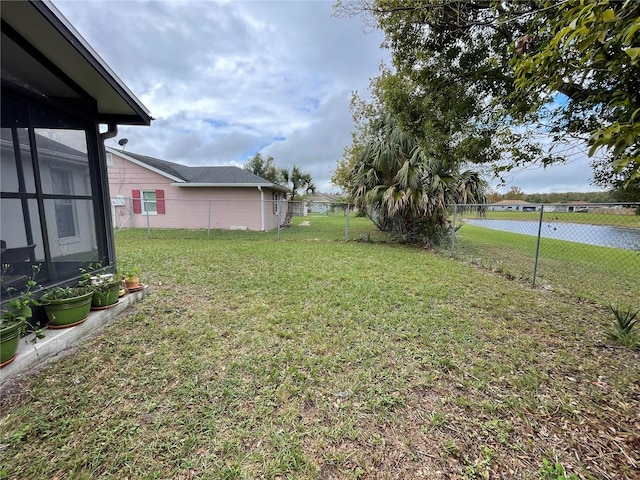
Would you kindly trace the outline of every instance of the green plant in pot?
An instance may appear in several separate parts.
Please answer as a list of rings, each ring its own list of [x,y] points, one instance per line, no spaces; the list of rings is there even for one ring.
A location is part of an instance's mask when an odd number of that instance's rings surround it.
[[[92,274],[93,272],[84,269],[80,269],[83,273],[83,279],[78,285],[90,287],[93,291],[91,306],[92,309],[103,309],[115,305],[118,301],[119,294],[121,283],[116,274],[111,273],[101,274]]]
[[[27,321],[33,314],[32,306],[38,306],[38,302],[34,297],[33,289],[37,284],[35,277],[39,270],[39,266],[34,266],[32,276],[27,280],[24,291],[5,302],[2,307],[2,311],[0,314],[0,369],[12,362],[15,358],[19,343],[20,337],[27,333]],[[17,291],[14,287],[7,287],[3,286],[4,291],[9,295]],[[39,330],[35,330],[37,339],[43,336]]]
[[[135,290],[140,288],[139,270],[137,267],[133,267],[132,269],[126,270],[124,275],[125,283],[127,290]]]
[[[49,320],[49,328],[64,328],[76,325],[83,322],[87,318],[91,305],[93,294],[93,289],[89,286],[77,286],[75,287],[57,287],[46,292],[41,299],[41,304],[45,309],[46,314]]]
[[[97,283],[92,284],[91,286],[93,293],[91,308],[96,308],[96,309],[108,307],[116,304],[118,301],[120,286],[120,281],[112,278],[111,280],[103,280]]]

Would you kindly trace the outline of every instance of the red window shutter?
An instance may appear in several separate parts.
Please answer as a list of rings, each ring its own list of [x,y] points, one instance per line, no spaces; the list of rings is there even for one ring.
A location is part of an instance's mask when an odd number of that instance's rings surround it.
[[[142,213],[141,201],[140,194],[140,190],[132,190],[133,210],[133,214],[138,214]]]
[[[164,191],[162,190],[156,190],[156,201],[157,213],[160,214],[165,214],[165,202]]]

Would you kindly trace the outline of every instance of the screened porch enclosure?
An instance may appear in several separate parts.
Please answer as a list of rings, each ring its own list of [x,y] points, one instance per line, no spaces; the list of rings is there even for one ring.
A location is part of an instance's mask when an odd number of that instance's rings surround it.
[[[99,265],[115,270],[115,249],[111,221],[104,141],[117,135],[118,125],[151,125],[151,114],[52,3],[38,0],[18,2],[3,2],[0,10],[1,116],[0,151],[0,260],[2,266],[0,311],[6,305],[5,300],[24,291],[35,267],[38,290],[76,284],[82,277],[81,268],[93,270]]]
[[[90,136],[96,144],[95,125],[82,126],[82,122],[31,101],[6,94],[3,90],[2,100],[1,165],[1,196],[0,237],[4,251],[2,255],[3,287],[11,286],[19,290],[30,276],[34,266],[39,267],[38,282],[46,284],[76,277],[82,267],[99,263],[107,266],[111,261],[104,238],[104,223],[95,220],[104,217],[101,195],[94,187],[98,182],[97,161],[90,162],[88,146]],[[30,247],[29,256],[13,256],[14,251]]]

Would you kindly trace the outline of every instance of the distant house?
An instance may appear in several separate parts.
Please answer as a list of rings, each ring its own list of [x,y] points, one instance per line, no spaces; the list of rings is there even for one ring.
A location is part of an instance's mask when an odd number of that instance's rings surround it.
[[[589,208],[599,208],[588,202],[584,201],[570,201],[566,203],[546,205],[544,208],[546,212],[559,212],[578,213],[582,213],[589,212]]]
[[[570,201],[572,202],[568,202],[567,209],[568,212],[588,212],[589,210],[590,203],[589,202],[581,201]]]
[[[539,209],[538,205],[527,202],[523,200],[501,200],[501,201],[491,204],[487,206],[488,210],[499,211],[515,211],[530,212],[534,212]]]
[[[328,213],[331,209],[333,207],[340,202],[338,195],[317,192],[306,195],[306,199],[309,212],[314,213],[319,213],[324,214]]]
[[[199,229],[240,229],[266,231],[277,228],[280,214],[283,220],[287,209],[286,198],[287,188],[264,179],[235,166],[188,166],[130,152],[124,152],[106,147],[109,184],[112,207],[113,222],[116,227],[143,227]]]

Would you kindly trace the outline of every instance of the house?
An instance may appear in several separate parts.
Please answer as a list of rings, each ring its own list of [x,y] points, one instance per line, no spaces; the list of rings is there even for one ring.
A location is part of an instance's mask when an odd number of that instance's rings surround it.
[[[307,195],[306,199],[308,207],[308,211],[313,213],[328,214],[340,201],[338,195],[315,192]]]
[[[585,201],[570,201],[566,203],[546,205],[544,207],[545,212],[554,212],[577,213],[584,213],[588,212],[592,209],[601,208]]]
[[[15,287],[18,294],[25,286],[27,275],[32,273],[32,264],[40,267],[36,282],[45,288],[76,283],[81,277],[80,269],[99,262],[103,265],[115,265],[115,253],[111,217],[104,140],[117,135],[117,125],[150,125],[152,117],[142,104],[50,2],[33,1],[3,2],[0,14],[2,21],[1,41],[2,101],[1,115],[2,133],[0,140],[1,188],[0,237],[2,245],[0,260],[3,265],[2,285]],[[13,293],[2,288],[2,302]]]
[[[588,202],[584,201],[570,201],[566,207],[567,207],[567,212],[580,212],[584,213],[589,211],[589,206],[592,205]]]
[[[202,229],[240,229],[266,231],[277,228],[280,216],[284,217],[286,210],[286,187],[271,182],[235,166],[189,166],[134,153],[121,151],[107,147],[109,187],[113,208],[112,212],[114,225],[118,227],[140,227]]]
[[[491,204],[487,206],[488,210],[499,211],[511,211],[534,212],[539,210],[539,206],[535,204],[530,203],[523,200],[501,200],[501,201]]]

